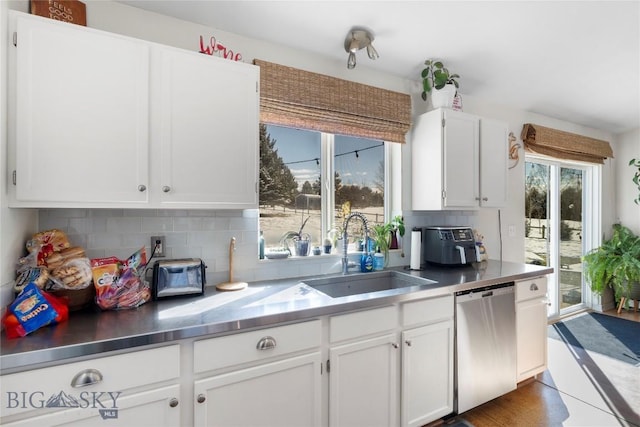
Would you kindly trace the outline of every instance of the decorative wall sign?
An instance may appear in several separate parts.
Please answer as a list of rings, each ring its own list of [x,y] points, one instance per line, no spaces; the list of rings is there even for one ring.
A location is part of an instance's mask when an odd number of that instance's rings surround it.
[[[200,41],[199,39],[200,47],[200,52],[209,55],[215,55],[227,59],[238,61],[242,61],[242,53],[236,53],[232,50],[222,44],[218,42],[215,36],[211,36],[207,42],[205,42],[204,36],[200,35]]]
[[[86,8],[85,4],[77,0],[30,0],[30,13],[36,15],[46,17],[52,19],[76,24],[86,26]]]

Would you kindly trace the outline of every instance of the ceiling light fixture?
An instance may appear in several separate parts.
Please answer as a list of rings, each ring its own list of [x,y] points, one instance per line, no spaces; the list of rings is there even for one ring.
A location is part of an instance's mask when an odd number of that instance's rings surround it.
[[[348,57],[347,66],[348,69],[353,69],[356,65],[356,51],[366,48],[369,58],[373,60],[378,59],[379,56],[372,44],[374,37],[368,29],[354,27],[350,30],[345,39],[344,45],[345,51],[349,53]]]

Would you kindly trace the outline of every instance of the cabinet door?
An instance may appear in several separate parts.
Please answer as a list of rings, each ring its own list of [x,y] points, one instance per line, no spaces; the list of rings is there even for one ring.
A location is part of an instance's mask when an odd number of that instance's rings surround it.
[[[78,395],[80,407],[63,410],[8,423],[3,422],[2,426],[21,427],[32,426],[36,427],[49,426],[80,426],[87,427],[91,426],[102,427],[106,425],[113,426],[147,426],[151,427],[162,426],[171,427],[180,425],[180,409],[179,405],[180,389],[179,385],[173,385],[148,391],[133,394],[121,393],[115,390],[102,393],[88,392]],[[95,398],[99,398],[99,402]]]
[[[329,398],[329,423],[332,427],[345,426],[396,426],[398,422],[397,408],[398,404],[398,366],[397,362],[398,345],[393,334],[341,346],[337,346],[330,349]]]
[[[453,379],[454,365],[453,342],[453,319],[434,324],[409,330],[402,333],[402,413],[401,418],[402,426],[422,426],[453,412]]]
[[[200,54],[163,47],[158,47],[160,66],[160,116],[159,120],[161,161],[160,180],[160,201],[162,205],[177,204],[216,208],[257,208],[258,134],[258,67]]]
[[[321,421],[321,359],[320,352],[240,370],[196,381],[194,386],[195,406],[195,426],[245,426],[249,427],[266,426],[282,427],[319,426]]]
[[[517,363],[518,381],[526,379],[544,371],[547,366],[547,303],[546,298],[540,297],[516,303],[517,347]]]
[[[27,202],[55,202],[60,202],[85,205],[93,203],[114,202],[127,203],[147,201],[148,171],[148,131],[149,51],[148,44],[115,35],[61,22],[26,15],[17,17],[16,126],[16,200]]]
[[[486,119],[480,119],[480,185],[481,187],[480,194],[481,199],[479,204],[483,207],[505,207],[507,202],[508,140],[508,126],[503,122]]]
[[[448,110],[444,110],[443,160],[444,190],[444,207],[477,207],[479,198],[479,121],[476,116]]]

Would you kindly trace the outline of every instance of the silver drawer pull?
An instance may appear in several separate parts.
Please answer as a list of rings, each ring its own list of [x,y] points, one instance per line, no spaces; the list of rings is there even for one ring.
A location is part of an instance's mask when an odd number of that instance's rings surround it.
[[[142,192],[146,191],[146,186],[144,185],[139,185],[138,187],[138,191]]]
[[[536,283],[532,283],[530,286],[530,291],[538,291],[539,289]]]
[[[171,398],[169,402],[169,406],[173,408],[178,406],[179,402],[180,401],[176,398]]]
[[[197,402],[200,403],[204,403],[206,400],[206,396],[203,394],[199,394],[197,397]]]
[[[276,339],[270,336],[266,336],[266,337],[261,338],[257,344],[256,348],[259,350],[266,350],[271,349],[276,347]]]
[[[102,382],[103,376],[99,370],[93,369],[87,369],[82,371],[75,375],[71,382],[71,386],[75,388],[83,387],[88,386]]]
[[[168,186],[163,186],[162,189],[163,192],[167,193],[171,191],[171,188]]]

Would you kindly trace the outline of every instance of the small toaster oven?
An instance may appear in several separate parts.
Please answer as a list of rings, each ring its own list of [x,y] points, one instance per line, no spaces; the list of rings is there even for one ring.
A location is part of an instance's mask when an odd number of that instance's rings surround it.
[[[201,259],[195,258],[188,259],[180,259],[157,261],[154,265],[153,269],[152,290],[153,299],[157,300],[162,298],[189,295],[203,295],[206,280],[205,271],[206,266]]]

